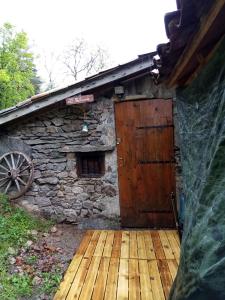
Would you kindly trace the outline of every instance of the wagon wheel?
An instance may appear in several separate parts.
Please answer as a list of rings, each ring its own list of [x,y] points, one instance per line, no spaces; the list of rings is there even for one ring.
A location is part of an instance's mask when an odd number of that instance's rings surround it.
[[[7,153],[0,157],[0,193],[4,193],[8,195],[10,199],[15,199],[19,197],[25,193],[31,185],[33,178],[34,168],[30,158],[23,153],[15,151]]]

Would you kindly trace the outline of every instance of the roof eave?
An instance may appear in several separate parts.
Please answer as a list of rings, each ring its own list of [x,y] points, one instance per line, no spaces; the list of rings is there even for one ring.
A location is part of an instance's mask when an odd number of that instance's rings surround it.
[[[38,96],[32,97],[22,102],[15,106],[0,112],[0,126],[9,122],[13,121],[17,119],[38,111],[51,105],[53,105],[65,99],[79,94],[86,93],[100,87],[120,80],[136,74],[147,70],[152,68],[154,64],[152,59],[153,53],[149,53],[150,56],[146,55],[142,56],[135,60],[129,63],[123,65],[116,68],[111,69],[112,71],[100,73],[99,76],[94,76],[70,86],[48,93],[42,94]]]
[[[219,31],[215,28],[217,28],[217,22],[218,18],[224,19],[220,16],[225,16],[225,0],[218,0],[213,6],[207,15],[202,19],[201,24],[198,31],[194,35],[190,43],[188,43],[181,56],[177,62],[167,81],[168,87],[176,87],[179,83],[180,79],[181,81],[186,75],[188,80],[188,74],[186,74],[187,66],[191,64],[195,58],[195,60],[201,59],[201,50],[204,46],[204,41],[207,41],[209,35],[212,35],[212,30]],[[196,70],[200,62],[196,60],[196,66],[192,69]],[[222,34],[217,38],[222,38]]]

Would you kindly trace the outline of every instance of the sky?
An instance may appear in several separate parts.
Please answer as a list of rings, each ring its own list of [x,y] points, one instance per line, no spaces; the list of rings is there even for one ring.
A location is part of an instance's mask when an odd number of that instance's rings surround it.
[[[73,0],[41,0],[37,1],[31,0],[1,0],[0,25],[2,25],[5,21],[15,25],[18,30],[24,30],[28,35],[35,52],[40,53],[58,53],[61,51],[76,38],[83,38],[92,46],[98,45],[107,50],[110,57],[111,65],[116,65],[124,63],[134,59],[140,54],[155,51],[158,44],[167,41],[164,25],[164,14],[168,12],[176,10],[176,0]],[[40,73],[44,78],[44,73],[43,68],[39,67]]]

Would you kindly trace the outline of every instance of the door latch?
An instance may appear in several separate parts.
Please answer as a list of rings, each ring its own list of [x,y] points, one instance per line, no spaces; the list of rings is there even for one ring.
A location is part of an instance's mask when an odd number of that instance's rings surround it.
[[[117,138],[117,140],[116,144],[119,145],[121,141],[121,138]]]

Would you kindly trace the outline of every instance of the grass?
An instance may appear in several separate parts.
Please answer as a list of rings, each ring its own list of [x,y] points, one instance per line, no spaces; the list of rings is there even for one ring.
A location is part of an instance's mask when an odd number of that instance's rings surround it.
[[[59,285],[61,281],[62,277],[60,273],[58,272],[53,273],[47,272],[42,274],[43,280],[44,278],[42,286],[40,290],[44,293],[47,294],[51,294],[55,289],[55,287]]]
[[[54,224],[51,222],[36,218],[30,215],[22,209],[11,205],[6,196],[0,194],[0,296],[0,300],[16,300],[22,297],[28,297],[32,295],[33,285],[32,280],[32,276],[28,274],[10,274],[9,270],[10,268],[8,259],[9,255],[9,249],[12,247],[16,254],[20,247],[24,246],[27,240],[34,240],[36,236],[32,236],[31,230],[35,230],[45,232]],[[44,279],[42,286],[39,287],[41,292],[45,292],[50,293],[52,288],[60,281],[60,277],[58,274],[46,273],[42,275]],[[31,264],[36,261],[36,257],[29,257],[29,263]]]

